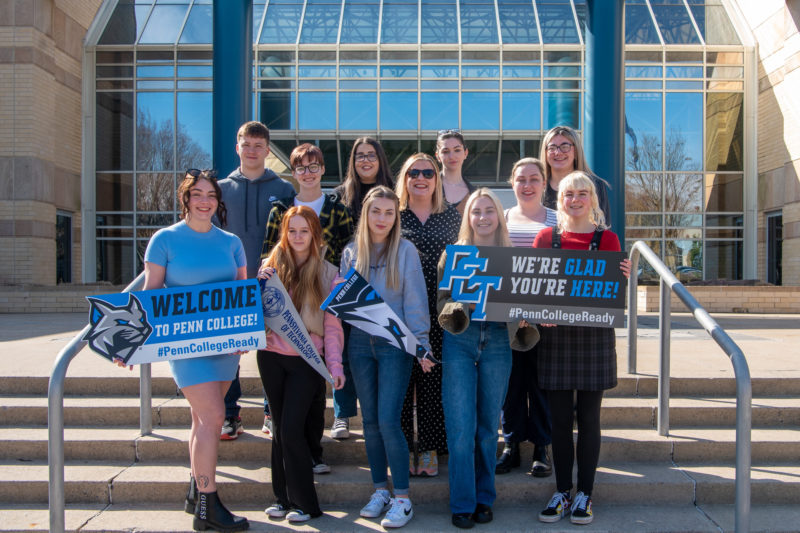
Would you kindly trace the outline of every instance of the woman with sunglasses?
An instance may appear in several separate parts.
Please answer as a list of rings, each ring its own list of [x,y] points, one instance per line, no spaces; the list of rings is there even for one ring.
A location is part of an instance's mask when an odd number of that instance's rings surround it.
[[[600,208],[603,212],[606,221],[611,222],[610,211],[607,189],[610,185],[605,180],[594,174],[587,165],[580,138],[575,130],[567,126],[557,126],[547,132],[541,144],[540,158],[545,164],[545,180],[547,184],[543,200],[544,206],[555,210],[557,206],[558,191],[561,180],[575,170],[583,171],[589,175],[594,182]]]
[[[299,187],[298,192],[286,198],[275,201],[269,215],[261,256],[262,261],[268,256],[279,240],[282,218],[292,206],[307,206],[317,214],[322,228],[324,242],[327,246],[324,259],[338,268],[342,251],[353,235],[353,223],[348,209],[335,194],[323,194],[321,186],[321,178],[325,171],[323,154],[320,148],[310,143],[305,143],[295,147],[290,156],[290,163],[294,177]],[[324,429],[325,396],[326,392],[325,383],[321,382],[317,391],[307,420],[306,433],[312,453],[315,474],[325,474],[330,472],[330,467],[324,462],[321,441]]]
[[[459,213],[463,215],[467,198],[476,188],[462,177],[462,168],[468,154],[463,135],[459,129],[439,130],[436,146],[436,157],[442,165],[441,178],[445,199],[450,205],[455,205]]]
[[[393,181],[387,158],[381,144],[371,137],[361,137],[355,140],[351,151],[345,181],[334,190],[334,194],[338,195],[341,201],[349,210],[353,219],[353,224],[356,228],[361,214],[363,200],[369,191],[377,186],[394,187]],[[333,391],[334,419],[330,432],[331,438],[338,439],[349,439],[349,418],[357,415],[357,397],[350,369],[347,345],[343,352],[343,363],[346,380],[344,388]],[[343,324],[346,345],[349,337],[349,325]]]
[[[149,242],[145,254],[145,290],[186,286],[243,279],[247,279],[246,256],[240,238],[212,224],[212,217],[216,216],[225,225],[227,211],[222,200],[222,193],[213,171],[201,171],[193,169],[187,172],[177,191],[178,200],[181,206],[181,221],[156,232]],[[190,405],[192,421],[189,443],[189,452],[191,468],[190,486],[185,505],[186,512],[194,515],[194,530],[212,528],[224,531],[246,530],[250,526],[246,518],[232,515],[218,498],[215,479],[220,433],[225,417],[224,397],[237,373],[241,351],[233,354],[227,354],[170,361],[170,368],[175,381]]]
[[[436,316],[437,294],[437,264],[446,246],[456,241],[462,217],[455,207],[445,202],[438,166],[432,157],[423,153],[417,153],[407,158],[398,175],[396,188],[400,208],[402,237],[412,242],[419,252],[427,293],[429,312],[430,316]],[[431,372],[424,373],[420,365],[415,361],[403,407],[402,420],[403,431],[410,446],[410,461],[409,468],[411,475],[438,476],[438,453],[448,453],[441,393],[442,374],[441,365],[434,366]],[[440,360],[443,334],[441,326],[435,321],[431,321],[429,340],[433,356]]]

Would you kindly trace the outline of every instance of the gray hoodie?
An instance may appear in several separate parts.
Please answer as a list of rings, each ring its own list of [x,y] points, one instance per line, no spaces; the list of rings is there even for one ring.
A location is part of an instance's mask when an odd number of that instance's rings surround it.
[[[263,176],[251,181],[241,173],[239,167],[226,178],[218,182],[222,192],[222,198],[227,209],[227,224],[224,229],[236,235],[241,239],[246,253],[248,278],[255,278],[260,263],[259,259],[265,235],[267,220],[273,201],[293,195],[295,191],[291,183],[278,177],[271,169],[265,169]],[[219,221],[215,218],[214,222],[219,226]]]

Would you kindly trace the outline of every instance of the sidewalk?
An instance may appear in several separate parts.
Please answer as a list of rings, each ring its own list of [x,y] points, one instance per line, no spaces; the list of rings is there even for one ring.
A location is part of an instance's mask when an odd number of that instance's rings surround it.
[[[82,313],[59,314],[0,314],[0,377],[31,376],[46,377],[50,375],[56,355],[86,324],[87,315]],[[713,316],[745,353],[752,378],[786,377],[800,377],[800,315],[761,315],[719,314]],[[733,377],[732,366],[727,356],[688,313],[674,313],[672,317],[671,350],[671,376],[676,377]],[[658,315],[644,312],[639,318],[638,339],[638,374],[654,376],[658,374]],[[68,377],[96,376],[119,377],[121,372],[128,372],[102,360],[100,356],[85,347],[73,361],[68,370]],[[628,372],[626,329],[617,329],[618,372],[621,377]],[[254,353],[242,356],[241,373],[242,377],[258,377]],[[164,364],[153,364],[152,371],[153,377],[170,377],[169,366]]]

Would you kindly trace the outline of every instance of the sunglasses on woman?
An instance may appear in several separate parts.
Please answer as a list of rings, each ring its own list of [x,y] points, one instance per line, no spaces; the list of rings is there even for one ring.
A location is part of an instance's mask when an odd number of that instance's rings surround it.
[[[435,173],[433,169],[412,169],[407,172],[408,177],[412,179],[418,178],[421,174],[423,178],[428,179],[434,179]]]

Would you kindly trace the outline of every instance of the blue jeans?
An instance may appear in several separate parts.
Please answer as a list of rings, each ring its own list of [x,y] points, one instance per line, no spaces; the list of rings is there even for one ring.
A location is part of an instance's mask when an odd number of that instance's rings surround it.
[[[472,321],[465,332],[457,336],[445,331],[442,354],[443,361],[442,396],[449,453],[448,465],[450,494],[451,513],[473,513],[478,503],[492,506],[496,498],[495,473],[499,417],[506,392],[511,369],[512,357],[505,323]]]
[[[351,326],[345,323],[341,323],[344,331],[345,344],[342,356],[343,371],[346,379],[344,387],[338,390],[333,390],[332,397],[333,395],[334,415],[337,418],[350,418],[357,415],[357,396],[350,368],[348,353],[348,343],[351,330]]]
[[[367,455],[373,483],[376,488],[387,488],[387,466],[391,470],[393,485],[396,492],[407,493],[409,487],[408,448],[401,426],[401,411],[412,368],[413,358],[407,353],[389,345],[385,341],[370,336],[360,330],[352,328],[348,347],[351,371],[357,394],[360,401]]]

